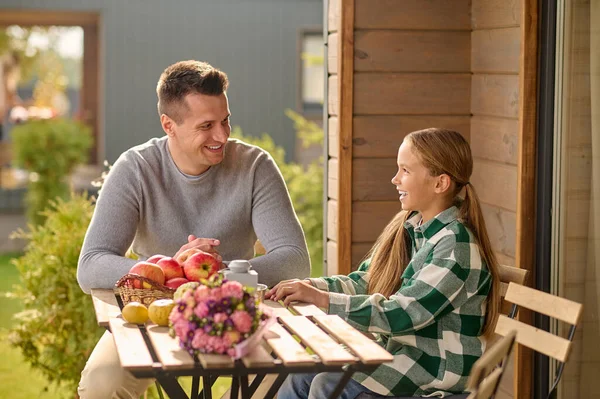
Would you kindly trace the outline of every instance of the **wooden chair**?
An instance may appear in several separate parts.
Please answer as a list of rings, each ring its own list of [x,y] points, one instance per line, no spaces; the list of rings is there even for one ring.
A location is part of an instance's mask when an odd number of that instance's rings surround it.
[[[574,334],[582,313],[582,305],[578,303],[531,288],[510,282],[506,291],[505,300],[513,304],[509,317],[500,314],[495,331],[498,335],[506,336],[512,331],[516,331],[516,342],[542,354],[557,360],[559,364],[554,381],[547,398],[556,398],[556,389],[563,372],[564,366],[570,353]],[[567,339],[539,329],[514,319],[520,306],[571,325]]]
[[[494,396],[498,388],[515,341],[516,333],[512,331],[495,343],[493,347],[486,351],[480,359],[475,362],[471,371],[467,385],[467,390],[471,392],[467,399],[488,399]]]
[[[511,304],[505,301],[505,297],[508,287],[509,283],[515,283],[521,285],[525,285],[529,273],[527,270],[505,265],[500,265],[498,272],[499,272],[500,282],[500,295],[501,299],[500,312],[504,314],[508,314],[511,308]]]

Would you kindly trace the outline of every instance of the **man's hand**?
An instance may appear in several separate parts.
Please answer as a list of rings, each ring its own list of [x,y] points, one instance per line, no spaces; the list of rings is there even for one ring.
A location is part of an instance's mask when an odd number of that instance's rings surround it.
[[[292,280],[286,280],[281,282],[265,293],[265,299],[270,299],[275,301],[284,300],[284,305],[288,307],[291,302],[296,301],[304,302],[313,304],[321,308],[327,309],[329,306],[329,294],[314,287],[309,281],[294,279]]]
[[[178,252],[172,258],[177,258],[180,254],[189,249],[194,248],[210,253],[215,254],[215,257],[220,261],[222,261],[222,257],[218,252],[216,247],[221,244],[219,240],[211,238],[198,238],[193,235],[188,235],[188,243],[182,246]]]

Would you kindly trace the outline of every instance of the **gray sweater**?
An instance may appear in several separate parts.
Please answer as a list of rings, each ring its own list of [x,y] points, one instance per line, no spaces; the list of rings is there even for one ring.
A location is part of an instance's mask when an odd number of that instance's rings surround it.
[[[254,242],[258,237],[268,253],[250,261],[259,276],[259,281],[271,286],[284,279],[308,277],[310,270],[310,263],[304,234],[292,206],[282,175],[270,155],[260,148],[232,139],[227,144],[223,161],[197,177],[186,176],[176,166],[169,152],[166,136],[135,147],[122,154],[112,167],[100,192],[90,226],[86,234],[79,260],[77,276],[81,288],[87,293],[93,288],[111,288],[122,275],[126,274],[137,261],[123,257],[129,247],[143,259],[155,254],[172,256],[186,243],[189,233],[198,237],[220,239],[217,249],[225,262],[237,259],[252,259]]]

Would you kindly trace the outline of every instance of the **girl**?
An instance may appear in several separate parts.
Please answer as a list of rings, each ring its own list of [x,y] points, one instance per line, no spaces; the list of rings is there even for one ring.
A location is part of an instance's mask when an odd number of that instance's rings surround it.
[[[369,374],[356,373],[346,387],[341,398],[352,399],[364,392],[388,396],[443,396],[464,391],[471,366],[483,353],[486,338],[492,334],[497,318],[499,295],[498,263],[492,251],[477,195],[469,181],[473,166],[469,144],[458,132],[431,128],[410,133],[399,148],[397,160],[398,170],[392,181],[398,192],[403,211],[396,215],[383,231],[365,261],[351,275],[282,281],[266,293],[266,297],[277,301],[283,299],[286,306],[293,301],[309,302],[339,316],[361,331],[377,334],[379,343],[395,356],[392,363],[382,365]],[[291,374],[280,390],[277,398],[327,398],[342,375],[337,373]]]

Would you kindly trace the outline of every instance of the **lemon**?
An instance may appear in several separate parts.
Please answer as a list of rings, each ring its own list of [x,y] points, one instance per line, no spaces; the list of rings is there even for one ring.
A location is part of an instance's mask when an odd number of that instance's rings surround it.
[[[148,311],[148,315],[151,321],[155,323],[160,326],[168,326],[169,322],[169,316],[172,310],[175,305],[174,301],[170,299],[163,299],[152,302],[149,306]]]
[[[148,319],[148,310],[145,305],[138,302],[131,302],[123,307],[122,311],[122,315],[125,320],[130,323],[137,324],[144,324]]]

